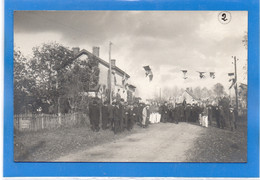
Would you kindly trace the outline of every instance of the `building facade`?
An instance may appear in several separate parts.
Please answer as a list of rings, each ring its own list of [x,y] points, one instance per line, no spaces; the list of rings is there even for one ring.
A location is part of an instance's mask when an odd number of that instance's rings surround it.
[[[84,49],[80,50],[79,48],[73,48],[73,52],[75,57],[73,61],[87,61],[89,57],[94,56],[95,56],[95,58],[98,62],[98,66],[100,71],[99,74],[99,80],[98,87],[91,90],[87,93],[91,96],[97,96],[103,100],[109,100],[110,78],[109,63],[105,61],[99,57],[99,52],[100,48],[98,47],[93,47],[93,49],[92,53]],[[136,87],[133,85],[129,83],[130,76],[125,72],[123,70],[116,66],[116,60],[112,58],[111,63],[111,83],[112,99],[124,99],[124,101],[131,102],[133,101],[135,95],[135,91]]]

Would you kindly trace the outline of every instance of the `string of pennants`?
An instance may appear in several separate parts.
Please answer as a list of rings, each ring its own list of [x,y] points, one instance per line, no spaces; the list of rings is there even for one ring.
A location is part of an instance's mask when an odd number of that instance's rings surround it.
[[[201,79],[206,78],[206,74],[205,76],[206,72],[203,72],[197,71],[199,74],[199,78]],[[189,78],[187,76],[187,72],[189,71],[186,70],[181,70],[183,73],[183,78],[185,79]],[[215,79],[215,72],[209,72],[209,77],[213,79]]]
[[[153,77],[153,74],[151,69],[149,65],[147,66],[143,66],[143,67],[145,71],[145,76],[148,77],[149,77],[149,81],[152,81]],[[230,90],[233,86],[234,88],[236,84],[236,79],[234,77],[234,73],[228,73],[228,76],[232,77],[229,80],[229,82],[232,82],[230,87],[229,88]],[[200,74],[198,74],[200,79],[206,78],[206,75],[204,75],[208,72],[204,72],[196,71]],[[183,73],[183,79],[187,79],[188,78],[187,75],[188,70],[181,70]],[[215,79],[216,75],[215,77],[215,72],[209,72],[209,77],[213,79]]]

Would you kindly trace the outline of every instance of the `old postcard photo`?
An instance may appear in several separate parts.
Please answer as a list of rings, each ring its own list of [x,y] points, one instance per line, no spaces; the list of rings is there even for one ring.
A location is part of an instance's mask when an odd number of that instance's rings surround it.
[[[248,15],[247,11],[14,11],[13,83],[14,125],[14,161],[19,162],[247,162],[247,113]]]

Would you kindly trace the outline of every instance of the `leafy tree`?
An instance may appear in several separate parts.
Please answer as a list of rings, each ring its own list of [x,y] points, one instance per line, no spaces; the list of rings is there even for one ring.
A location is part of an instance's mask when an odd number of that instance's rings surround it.
[[[68,98],[71,106],[74,111],[78,111],[83,109],[86,107],[86,103],[88,103],[88,98],[85,97],[87,92],[95,89],[96,90],[98,89],[99,75],[100,71],[98,67],[98,60],[94,57],[96,56],[90,56],[86,58],[82,60],[83,59],[75,59],[69,64],[67,64],[58,71],[59,77],[59,88],[60,96]]]
[[[224,86],[220,83],[218,83],[214,85],[213,88],[213,92],[214,92],[216,97],[219,98],[225,95],[226,94],[224,90]]]
[[[33,58],[27,61],[19,50],[14,50],[14,80],[15,112],[18,113],[24,112],[27,107],[31,106],[31,112],[37,112],[37,108],[41,107],[43,113],[57,113],[58,108],[58,104],[63,105],[61,111],[64,112],[68,112],[68,102],[72,102],[71,105],[77,109],[83,109],[79,107],[83,105],[86,100],[85,96],[87,91],[98,87],[100,69],[98,67],[98,61],[93,55],[83,60],[75,59],[73,52],[69,48],[57,43],[46,43],[33,48]]]
[[[38,97],[41,97],[41,101],[44,103],[50,104],[57,104],[57,98],[59,94],[57,86],[58,80],[58,76],[56,67],[58,67],[65,63],[69,61],[73,58],[73,54],[72,51],[60,44],[56,43],[47,43],[49,44],[45,44],[33,48],[33,54],[34,56],[31,63],[31,66],[36,76],[36,82],[38,90],[37,93]]]
[[[36,85],[34,77],[32,72],[30,69],[29,61],[27,60],[18,48],[14,49],[13,59],[14,75],[13,79],[14,91],[14,113],[17,114],[21,113],[25,113],[28,111],[32,111],[35,107],[34,108],[35,102],[34,104],[35,99],[33,95],[34,90],[35,91]]]
[[[243,38],[242,42],[246,49],[247,49],[248,45],[248,32],[246,31],[243,37]]]

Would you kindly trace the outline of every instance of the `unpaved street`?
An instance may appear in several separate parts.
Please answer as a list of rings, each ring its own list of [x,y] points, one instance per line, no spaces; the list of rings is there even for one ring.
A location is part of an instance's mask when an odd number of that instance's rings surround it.
[[[190,150],[193,146],[195,141],[205,130],[205,128],[195,125],[184,123],[175,124],[169,123],[161,123],[157,124],[151,124],[148,128],[144,129],[139,128],[138,132],[118,140],[93,147],[89,148],[86,148],[86,150],[60,157],[61,158],[54,160],[57,162],[65,162],[69,161],[76,162],[185,162],[186,160],[185,153]]]

